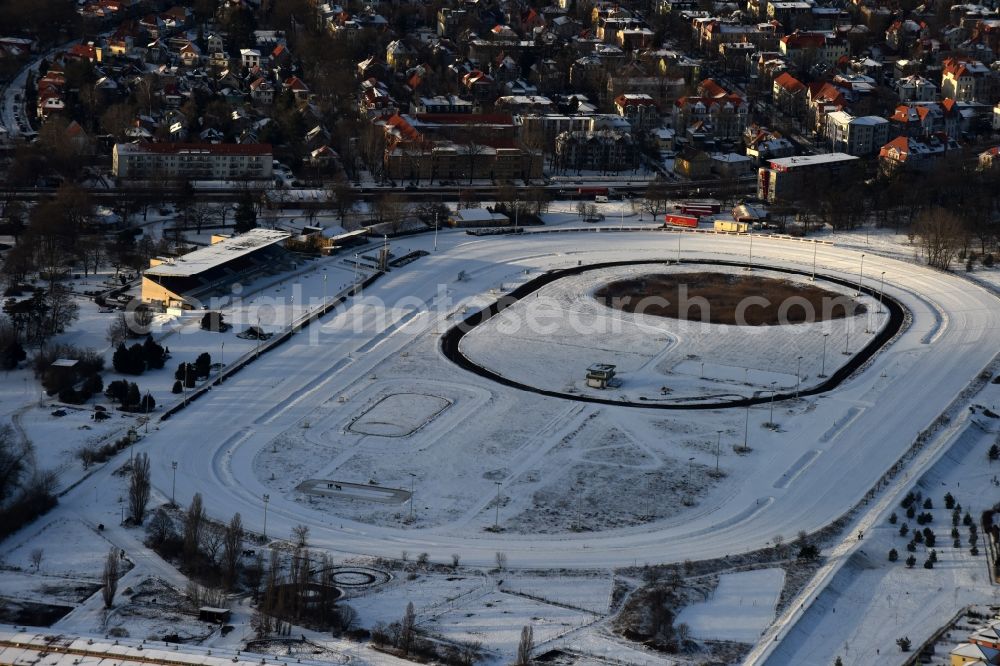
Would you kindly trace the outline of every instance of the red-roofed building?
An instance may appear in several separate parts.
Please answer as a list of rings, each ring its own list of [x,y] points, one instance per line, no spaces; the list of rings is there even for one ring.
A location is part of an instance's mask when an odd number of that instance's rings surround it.
[[[959,149],[955,141],[941,135],[937,135],[924,140],[903,136],[898,137],[890,141],[879,150],[879,167],[881,172],[887,175],[903,170],[915,170],[919,171],[931,168],[937,160],[944,158],[948,152]]]
[[[773,86],[773,99],[776,106],[784,112],[797,117],[804,110],[806,101],[806,86],[796,78],[787,72],[783,72],[774,79]]]
[[[925,103],[897,106],[894,113],[889,119],[893,133],[902,136],[915,138],[922,137],[929,137],[936,134],[943,134],[950,137],[957,137],[959,132],[960,120],[953,100],[945,100],[940,103]]]
[[[634,133],[641,132],[646,132],[660,125],[660,114],[659,107],[656,102],[651,96],[644,94],[622,94],[615,98],[614,103],[616,111],[619,115],[628,120]]]
[[[991,105],[995,104],[1000,98],[1000,79],[996,73],[979,61],[966,58],[948,58],[943,62],[941,90],[942,97],[964,102],[978,102]]]
[[[719,98],[693,97],[682,97],[675,102],[672,109],[673,126],[678,133],[687,131],[688,128],[697,124],[700,131],[706,135],[718,139],[734,139],[741,136],[747,125],[747,105],[741,96],[734,94]]]
[[[849,55],[849,46],[845,40],[822,33],[816,32],[801,32],[797,31],[781,38],[779,42],[779,51],[786,59],[800,69],[807,69],[816,64],[831,65],[835,64],[841,57]]]

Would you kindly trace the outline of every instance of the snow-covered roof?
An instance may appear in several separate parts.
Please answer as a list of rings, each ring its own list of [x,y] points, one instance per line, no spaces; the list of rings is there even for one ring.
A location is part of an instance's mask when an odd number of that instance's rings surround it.
[[[182,256],[168,263],[163,263],[145,270],[146,275],[166,277],[187,277],[199,274],[270,245],[283,241],[291,235],[287,232],[269,229],[253,229],[243,234],[223,240],[217,243]]]

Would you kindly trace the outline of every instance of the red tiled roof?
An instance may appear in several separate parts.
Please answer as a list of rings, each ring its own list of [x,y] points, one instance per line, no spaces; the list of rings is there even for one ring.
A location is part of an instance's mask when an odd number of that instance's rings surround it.
[[[790,93],[796,93],[804,90],[806,86],[786,71],[775,78],[774,83],[785,90]]]

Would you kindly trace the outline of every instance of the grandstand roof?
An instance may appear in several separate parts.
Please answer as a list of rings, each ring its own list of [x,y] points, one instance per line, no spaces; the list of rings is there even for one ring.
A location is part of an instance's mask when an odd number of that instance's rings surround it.
[[[226,239],[146,270],[145,274],[150,276],[171,277],[188,277],[195,276],[261,249],[280,242],[290,237],[290,232],[268,229],[253,229],[241,235]]]

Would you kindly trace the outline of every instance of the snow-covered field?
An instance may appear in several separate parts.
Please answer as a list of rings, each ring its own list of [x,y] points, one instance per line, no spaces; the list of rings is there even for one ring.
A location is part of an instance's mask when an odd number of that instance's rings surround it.
[[[677,623],[685,623],[689,626],[692,636],[699,639],[724,640],[754,644],[774,619],[774,611],[784,579],[784,571],[780,569],[764,569],[720,575],[718,586],[710,598],[704,602],[686,607],[678,616]]]

